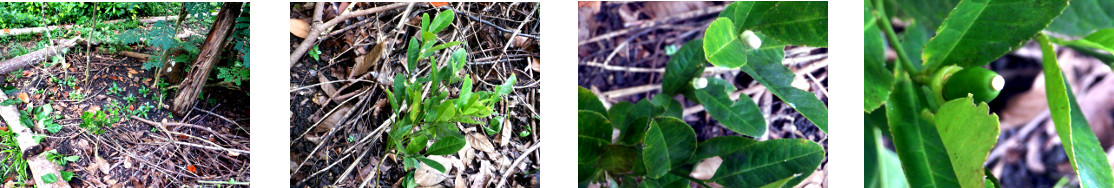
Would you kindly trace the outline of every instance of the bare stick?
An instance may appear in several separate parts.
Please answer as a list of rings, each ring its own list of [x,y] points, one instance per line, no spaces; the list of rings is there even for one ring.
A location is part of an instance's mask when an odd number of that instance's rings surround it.
[[[363,10],[343,13],[335,18],[327,22],[320,23],[320,14],[324,6],[324,3],[318,3],[314,14],[315,20],[314,25],[306,39],[290,54],[290,66],[293,67],[297,62],[308,50],[311,47],[316,43],[317,38],[321,36],[322,32],[326,32],[330,28],[343,21],[355,17],[371,14],[403,7],[409,3],[397,3]]]
[[[514,173],[515,169],[514,167],[519,165],[525,159],[540,146],[540,142],[538,142],[528,149],[517,159],[509,166],[506,168],[509,168],[503,171],[503,175],[500,179],[499,183],[497,184],[497,188],[502,188],[506,182],[507,176]]]

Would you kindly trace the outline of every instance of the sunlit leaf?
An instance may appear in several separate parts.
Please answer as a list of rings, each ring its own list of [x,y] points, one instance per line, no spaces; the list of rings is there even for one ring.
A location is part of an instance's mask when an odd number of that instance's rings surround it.
[[[989,114],[989,108],[986,103],[974,104],[972,96],[949,101],[940,106],[935,117],[936,128],[951,160],[958,182],[964,187],[979,187],[984,185],[983,166],[991,150],[998,141],[999,129],[999,123],[997,114]]]
[[[943,22],[937,32],[936,36],[929,40],[925,47],[923,55],[925,67],[932,69],[953,64],[965,67],[976,67],[985,65],[1010,51],[1018,48],[1046,26],[1067,7],[1067,0],[1033,0],[1029,1],[1001,0],[962,0]]]

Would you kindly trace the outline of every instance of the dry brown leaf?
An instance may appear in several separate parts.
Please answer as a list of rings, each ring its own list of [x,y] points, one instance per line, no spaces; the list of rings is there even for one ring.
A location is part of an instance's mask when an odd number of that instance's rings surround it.
[[[133,164],[132,165],[131,157],[125,157],[125,159],[123,163],[123,164],[125,168],[125,169],[129,169],[131,168]]]
[[[356,63],[353,67],[349,75],[348,79],[354,79],[367,72],[369,68],[375,65],[379,61],[382,52],[386,43],[384,42],[378,42],[378,44],[373,47],[372,51],[367,54],[362,55],[356,58]]]
[[[700,9],[708,6],[708,2],[692,1],[653,1],[644,3],[643,11],[652,18],[660,18],[673,16]]]
[[[432,160],[436,161],[441,164],[445,167],[445,172],[441,172],[433,168],[428,166],[424,163],[421,164],[419,168],[415,171],[414,178],[415,182],[422,186],[431,186],[436,185],[448,177],[447,173],[451,171],[452,165],[450,159],[440,156],[429,156],[428,158]]]
[[[723,160],[719,156],[706,159],[697,164],[697,165],[690,174],[693,178],[703,180],[709,180],[713,176]]]
[[[514,127],[511,123],[510,118],[504,118],[502,124],[502,129],[499,142],[501,147],[506,147],[509,142],[510,142],[510,138],[514,136],[513,131],[513,127]]]
[[[299,19],[291,18],[290,21],[290,33],[301,38],[306,38],[310,31],[310,27],[309,23],[303,20]]]
[[[22,92],[18,94],[18,99],[22,101],[24,103],[29,103],[30,98],[29,97],[27,93],[24,93]]]
[[[463,174],[464,173],[457,173],[455,178],[454,185],[455,188],[467,188],[465,184],[466,184],[466,182],[464,178],[463,179],[461,174]]]
[[[473,132],[466,137],[468,142],[474,149],[486,152],[492,152],[494,151],[494,147],[488,140],[486,136],[482,133],[477,132]]]
[[[530,64],[530,69],[536,72],[539,72],[540,74],[540,58],[535,57],[531,57],[529,58]]]
[[[319,79],[319,83],[324,83],[320,85],[320,86],[324,93],[330,97],[331,98],[335,97],[337,90],[332,84],[333,83],[327,83],[331,81],[326,76],[318,74]]]
[[[98,157],[95,158],[95,162],[100,171],[104,174],[108,174],[110,170],[110,166],[107,161],[106,161],[102,158],[98,156]]]

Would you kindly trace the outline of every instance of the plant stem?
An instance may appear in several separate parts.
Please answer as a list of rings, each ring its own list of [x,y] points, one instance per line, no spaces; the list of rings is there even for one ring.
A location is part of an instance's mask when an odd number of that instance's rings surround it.
[[[882,31],[883,30],[886,36],[889,41],[890,46],[895,50],[898,57],[898,61],[903,65],[904,69],[912,78],[916,75],[917,71],[911,62],[903,47],[899,41],[896,34],[893,29],[885,12],[884,5],[881,0],[874,0],[875,10],[874,15],[878,17],[877,21],[880,25]]]

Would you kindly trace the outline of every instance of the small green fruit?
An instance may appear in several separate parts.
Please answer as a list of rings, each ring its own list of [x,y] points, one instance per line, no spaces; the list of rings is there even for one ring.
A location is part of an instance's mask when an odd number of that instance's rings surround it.
[[[761,47],[761,43],[762,43],[761,39],[752,31],[750,30],[746,30],[739,35],[739,39],[748,47],[752,49],[757,49]]]
[[[946,78],[943,91],[943,96],[946,100],[967,97],[969,93],[973,95],[974,102],[988,102],[996,98],[1005,83],[1004,79],[994,71],[979,67],[970,67],[959,71]]]

